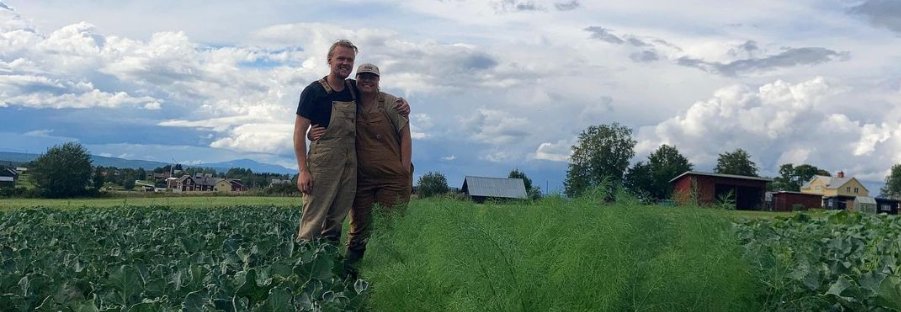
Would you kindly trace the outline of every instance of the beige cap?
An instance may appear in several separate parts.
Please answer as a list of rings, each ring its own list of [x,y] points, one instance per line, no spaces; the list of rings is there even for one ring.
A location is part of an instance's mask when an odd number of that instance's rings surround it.
[[[364,73],[368,73],[373,74],[377,76],[380,76],[379,68],[373,64],[367,63],[363,64],[358,67],[356,75],[359,75]]]

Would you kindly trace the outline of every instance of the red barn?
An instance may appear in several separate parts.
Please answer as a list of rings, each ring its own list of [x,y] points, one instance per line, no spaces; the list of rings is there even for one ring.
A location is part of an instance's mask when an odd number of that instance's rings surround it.
[[[773,193],[773,211],[785,211],[789,212],[794,210],[794,207],[799,206],[803,210],[814,208],[821,208],[823,199],[822,195],[818,194],[803,193],[797,192],[782,191]]]
[[[715,204],[726,198],[730,198],[735,204],[735,209],[746,210],[762,210],[765,206],[764,202],[767,183],[773,180],[765,178],[735,175],[688,171],[669,181],[674,186],[674,199],[681,204],[696,202],[701,205]]]

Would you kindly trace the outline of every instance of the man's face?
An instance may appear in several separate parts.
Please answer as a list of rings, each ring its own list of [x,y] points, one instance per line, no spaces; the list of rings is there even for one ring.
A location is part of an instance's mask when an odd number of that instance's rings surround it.
[[[378,91],[379,83],[379,76],[371,73],[365,73],[356,75],[357,81],[357,85],[361,92],[366,93],[374,93]]]
[[[336,74],[337,77],[343,79],[348,77],[352,70],[354,63],[355,54],[353,49],[341,46],[336,46],[333,54],[328,61],[331,73]]]

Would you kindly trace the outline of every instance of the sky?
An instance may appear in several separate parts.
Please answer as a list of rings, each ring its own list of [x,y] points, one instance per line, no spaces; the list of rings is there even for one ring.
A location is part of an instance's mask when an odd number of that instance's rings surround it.
[[[631,129],[637,142],[633,163],[644,159],[662,144],[673,145],[701,171],[713,171],[719,154],[741,148],[748,151],[764,176],[776,176],[781,163],[811,164],[831,172],[843,171],[873,186],[882,182],[893,164],[901,163],[901,0],[618,1],[534,0],[215,1],[184,0],[128,1],[0,0],[0,151],[39,153],[56,144],[77,140],[96,155],[192,164],[245,158],[296,168],[292,143],[293,120],[301,89],[327,74],[326,52],[331,42],[348,38],[360,48],[356,64],[374,63],[382,69],[381,89],[409,100],[413,111],[411,117],[416,177],[433,170],[445,174],[451,186],[460,186],[464,176],[506,176],[513,168],[522,170],[544,191],[561,192],[570,154],[580,132],[593,125],[618,123]]]

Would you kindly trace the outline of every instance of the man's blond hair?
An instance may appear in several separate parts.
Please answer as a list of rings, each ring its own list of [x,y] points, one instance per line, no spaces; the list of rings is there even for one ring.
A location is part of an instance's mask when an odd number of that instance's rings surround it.
[[[351,41],[344,39],[342,39],[337,41],[332,44],[328,51],[327,58],[327,60],[330,60],[334,53],[334,50],[339,46],[351,49],[354,51],[354,55],[358,53],[358,49]]]

